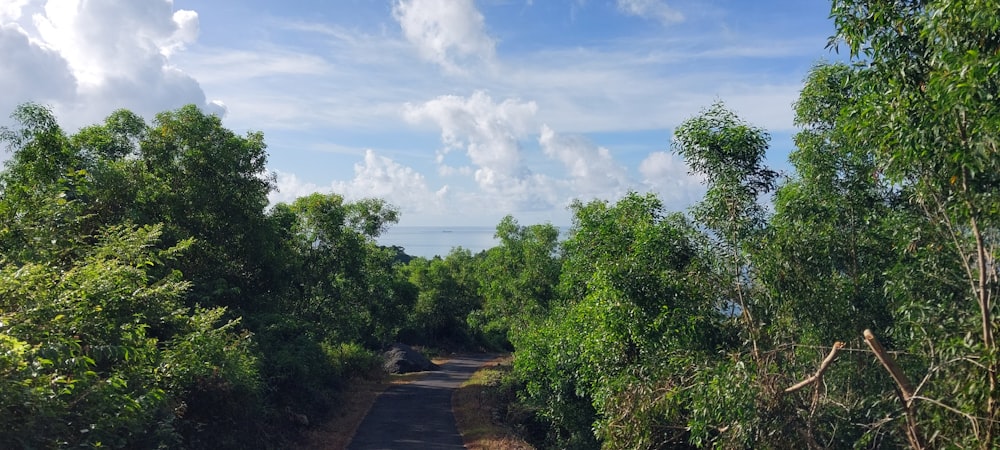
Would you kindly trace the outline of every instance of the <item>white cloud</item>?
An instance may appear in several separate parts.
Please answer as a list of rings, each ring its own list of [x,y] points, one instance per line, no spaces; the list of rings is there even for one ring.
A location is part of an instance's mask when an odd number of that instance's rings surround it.
[[[5,118],[17,104],[32,101],[46,104],[57,103],[74,97],[76,88],[76,82],[65,61],[55,52],[47,48],[32,43],[24,30],[16,24],[0,24],[0,53],[4,60],[0,67],[0,85],[4,93],[0,97],[0,117]]]
[[[617,5],[620,11],[626,14],[630,15],[658,20],[665,24],[680,22],[684,20],[684,15],[667,5],[663,0],[617,0]]]
[[[293,52],[285,50],[264,50],[258,51],[234,50],[232,51],[207,51],[197,56],[193,62],[198,66],[197,79],[203,83],[231,84],[249,80],[273,77],[308,76],[324,76],[333,72],[333,67],[319,55]]]
[[[449,152],[462,149],[472,164],[477,167],[473,175],[481,188],[494,191],[502,191],[514,185],[507,185],[518,180],[528,179],[530,174],[522,160],[520,140],[526,137],[533,127],[537,106],[534,102],[525,102],[515,99],[508,99],[496,104],[489,95],[482,91],[477,91],[468,98],[450,95],[442,96],[418,106],[406,104],[403,117],[414,123],[429,121],[441,128],[441,138],[445,147],[439,152],[438,163],[443,164]]]
[[[145,1],[107,0],[84,1],[78,0],[50,0],[45,5],[43,13],[33,15],[33,21],[44,43],[56,49],[67,61],[81,84],[96,85],[110,78],[129,78],[151,66],[165,66],[164,56],[193,41],[197,34],[197,14],[189,11],[172,11],[172,2],[168,0]]]
[[[347,199],[355,199],[371,197],[382,198],[406,210],[423,211],[436,208],[438,204],[438,196],[429,189],[424,176],[411,168],[400,164],[387,157],[376,155],[374,151],[366,150],[363,161],[354,166],[355,177],[347,182],[333,182],[333,190],[344,195]]]
[[[644,177],[644,184],[659,194],[665,205],[672,209],[680,209],[694,203],[703,196],[705,189],[702,183],[702,178],[689,174],[689,169],[686,163],[679,156],[662,151],[650,153],[639,165],[639,171]]]
[[[525,163],[521,142],[536,131],[537,104],[510,98],[498,103],[483,91],[477,91],[468,97],[448,95],[439,97],[418,106],[407,104],[404,109],[404,118],[413,123],[430,122],[440,128],[443,148],[438,151],[437,160],[440,172],[449,175],[461,175],[470,173],[479,191],[465,193],[463,203],[476,205],[486,211],[534,211],[547,209],[560,204],[561,200],[556,184],[549,176],[533,172]],[[445,163],[450,154],[456,151],[463,153],[473,167],[454,167]]]
[[[0,86],[6,92],[17,92],[17,100],[0,101],[0,106],[9,111],[14,103],[33,101],[52,104],[63,123],[69,128],[99,121],[114,109],[127,108],[147,117],[159,112],[189,103],[198,104],[209,112],[224,113],[222,102],[208,102],[199,82],[170,63],[170,57],[196,41],[199,29],[197,12],[183,10],[174,11],[172,0],[65,0],[29,1],[17,0],[0,5],[0,44],[5,61],[0,70]]]
[[[4,0],[0,2],[0,24],[9,21],[15,21],[21,18],[22,10],[31,0]]]
[[[291,43],[278,40],[264,44],[240,44],[235,48],[193,48],[172,58],[214,95],[224,98],[231,109],[226,122],[242,128],[295,129],[322,127],[327,130],[375,130],[399,126],[398,105],[438,94],[484,90],[499,98],[515,97],[532,99],[540,107],[536,120],[564,133],[616,132],[670,128],[720,98],[737,107],[748,103],[754,107],[741,110],[749,121],[773,131],[793,131],[791,103],[801,87],[801,74],[789,70],[776,77],[766,73],[769,62],[756,63],[744,70],[733,70],[734,65],[722,62],[735,57],[769,61],[817,51],[807,38],[718,40],[714,34],[633,38],[580,47],[543,47],[527,52],[511,52],[490,62],[489,70],[475,70],[475,77],[441,77],[439,66],[421,63],[421,56],[413,44],[389,30],[380,32],[325,23],[288,21],[279,23],[277,32],[287,33]],[[318,42],[317,47],[307,50],[299,42]]]
[[[335,180],[325,187],[301,180],[295,173],[276,171],[276,190],[268,194],[271,205],[280,202],[289,203],[300,197],[319,192],[340,194],[350,201],[373,197],[382,199],[400,208],[404,213],[427,214],[435,214],[439,213],[448,194],[447,185],[435,191],[429,188],[424,176],[412,168],[399,164],[390,158],[378,155],[371,149],[365,151],[363,159],[354,165],[354,177],[349,180]]]
[[[565,136],[557,134],[547,125],[543,125],[539,139],[543,152],[548,156],[562,162],[568,173],[574,194],[586,197],[593,196],[604,198],[617,198],[626,192],[630,183],[626,168],[615,161],[608,149],[596,145],[580,136]]]
[[[495,52],[495,41],[486,33],[484,18],[476,8],[472,0],[397,0],[393,6],[393,16],[399,23],[406,39],[416,46],[422,57],[440,65],[449,72],[461,72],[459,62],[470,60],[491,61]]]
[[[268,199],[271,204],[282,203],[291,203],[297,198],[309,195],[313,193],[320,192],[329,191],[329,188],[323,188],[318,185],[300,180],[296,174],[287,172],[276,171],[276,189],[271,191],[268,195]]]

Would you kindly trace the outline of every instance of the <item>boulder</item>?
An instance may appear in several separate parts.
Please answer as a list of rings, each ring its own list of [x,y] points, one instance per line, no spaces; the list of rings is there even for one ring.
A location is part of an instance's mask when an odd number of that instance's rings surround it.
[[[434,370],[440,369],[422,354],[407,345],[398,343],[392,345],[389,350],[383,354],[385,362],[383,367],[389,374],[398,374]]]

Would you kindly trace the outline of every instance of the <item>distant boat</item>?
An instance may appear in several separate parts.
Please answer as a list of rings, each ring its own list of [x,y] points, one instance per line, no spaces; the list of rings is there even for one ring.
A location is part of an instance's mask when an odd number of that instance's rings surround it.
[[[447,230],[442,230],[443,233],[451,233],[454,231],[450,230],[445,229]]]

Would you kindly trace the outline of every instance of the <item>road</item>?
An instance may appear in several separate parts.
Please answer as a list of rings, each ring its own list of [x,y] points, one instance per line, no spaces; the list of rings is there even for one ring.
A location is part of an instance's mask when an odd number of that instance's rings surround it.
[[[347,449],[352,450],[462,449],[466,448],[456,426],[451,404],[452,393],[480,367],[495,357],[488,355],[457,356],[441,366],[441,371],[430,372],[421,379],[410,383],[392,386],[380,395],[361,424]]]

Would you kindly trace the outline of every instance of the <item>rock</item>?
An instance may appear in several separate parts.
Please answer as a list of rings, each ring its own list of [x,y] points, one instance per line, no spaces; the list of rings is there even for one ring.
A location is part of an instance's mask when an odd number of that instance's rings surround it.
[[[407,345],[398,343],[392,345],[389,350],[383,354],[385,362],[383,367],[388,373],[397,374],[434,370],[440,369],[422,354]]]

